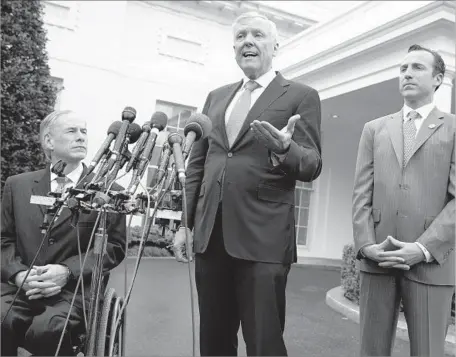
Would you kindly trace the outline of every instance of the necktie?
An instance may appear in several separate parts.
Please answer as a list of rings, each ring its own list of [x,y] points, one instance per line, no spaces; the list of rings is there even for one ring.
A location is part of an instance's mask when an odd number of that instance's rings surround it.
[[[62,195],[64,192],[66,187],[72,182],[67,176],[62,176],[64,177],[59,177],[55,178],[55,180],[57,183],[56,193],[60,193]]]
[[[245,120],[250,109],[251,101],[251,92],[261,86],[256,82],[251,80],[244,84],[245,89],[239,98],[234,107],[228,121],[226,125],[226,130],[229,143],[230,147],[232,146]]]
[[[404,146],[404,153],[403,164],[404,168],[410,158],[414,146],[416,133],[417,131],[415,124],[415,120],[421,118],[421,115],[415,111],[411,111],[408,115],[409,120],[405,121],[403,124]]]

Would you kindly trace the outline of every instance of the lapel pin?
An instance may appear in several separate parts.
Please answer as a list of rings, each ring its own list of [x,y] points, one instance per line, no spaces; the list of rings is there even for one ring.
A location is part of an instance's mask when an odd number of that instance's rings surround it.
[[[437,126],[435,124],[431,124],[427,127],[431,128],[429,129],[433,129]]]

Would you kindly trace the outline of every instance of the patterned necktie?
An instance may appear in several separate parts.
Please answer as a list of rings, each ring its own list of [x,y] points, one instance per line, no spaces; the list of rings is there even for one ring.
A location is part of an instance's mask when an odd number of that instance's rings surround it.
[[[57,183],[56,193],[60,193],[61,195],[64,193],[65,189],[72,181],[66,176],[62,176],[64,177],[56,177],[55,180]]]
[[[226,130],[230,148],[232,146],[239,133],[250,109],[251,101],[251,93],[261,86],[256,82],[251,80],[244,84],[245,89],[239,98],[234,107],[231,113],[228,121],[226,125]]]
[[[410,157],[414,147],[417,130],[415,124],[415,120],[421,118],[421,115],[415,111],[411,111],[408,115],[408,120],[403,123],[404,147],[404,151],[403,164],[404,168]]]

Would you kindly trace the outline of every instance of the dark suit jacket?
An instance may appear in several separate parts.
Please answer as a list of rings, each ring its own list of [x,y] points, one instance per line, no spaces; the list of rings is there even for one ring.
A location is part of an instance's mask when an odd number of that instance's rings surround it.
[[[188,214],[188,227],[194,230],[194,252],[199,253],[206,251],[222,192],[223,234],[226,250],[231,256],[246,260],[276,263],[290,263],[296,261],[296,249],[294,201],[295,181],[299,180],[308,182],[317,178],[321,170],[320,124],[321,120],[319,95],[317,91],[307,86],[287,80],[279,73],[260,96],[251,109],[233,146],[229,148],[225,125],[225,111],[243,81],[219,88],[209,93],[203,111],[212,121],[212,131],[208,137],[194,144],[187,167],[186,191]],[[249,129],[253,120],[267,121],[280,130],[286,126],[289,118],[295,114],[300,114],[301,118],[297,123],[287,158],[277,167],[273,166],[268,149],[257,140]]]
[[[50,190],[50,169],[48,165],[45,169],[33,172],[16,175],[8,178],[5,184],[1,212],[2,223],[1,230],[1,281],[7,283],[17,272],[28,269],[37,251],[43,236],[39,228],[43,221],[47,207],[30,203],[31,195],[47,196]],[[82,273],[85,286],[90,288],[91,276],[96,261],[93,249],[89,250],[83,273],[81,270],[78,252],[77,235],[76,229],[70,226],[70,211],[65,208],[51,230],[49,238],[56,243],[50,244],[49,239],[45,242],[34,265],[57,264],[67,265],[76,279],[68,283],[64,288],[74,291],[78,277]],[[120,263],[125,257],[126,220],[124,215],[116,214],[108,214],[107,222],[108,238],[107,248],[104,263],[104,272],[109,271]],[[97,217],[97,212],[93,211],[89,214],[80,213],[79,228],[82,255],[81,260],[84,260],[91,233]],[[92,174],[84,181],[90,181]],[[87,168],[84,166],[83,177]]]
[[[355,246],[358,259],[361,259],[359,250],[368,244],[382,243],[389,234],[402,242],[421,242],[436,260],[429,263],[423,262],[415,265],[403,274],[411,280],[433,285],[454,285],[455,277],[455,134],[456,125],[455,116],[434,108],[422,124],[417,135],[413,152],[408,162],[403,168],[403,156],[402,111],[366,123],[360,140],[356,169],[353,196],[353,227]],[[362,259],[360,266],[362,271],[387,274],[391,273],[391,269],[380,268],[377,263],[368,259]]]

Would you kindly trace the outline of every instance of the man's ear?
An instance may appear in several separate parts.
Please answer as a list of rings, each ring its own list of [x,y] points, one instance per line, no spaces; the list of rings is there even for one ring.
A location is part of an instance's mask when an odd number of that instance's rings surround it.
[[[436,83],[436,89],[438,85],[439,87],[443,82],[444,74],[442,73],[438,73],[438,74],[434,76],[434,79]]]
[[[54,148],[54,143],[52,138],[50,134],[51,133],[46,133],[44,137],[44,142],[45,146],[47,149],[52,151]]]
[[[277,54],[279,49],[279,44],[277,41],[274,46],[273,55],[274,58]]]

